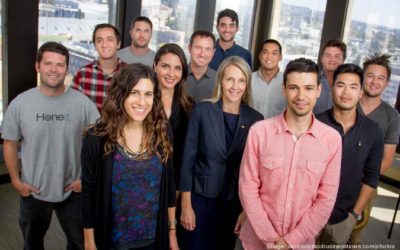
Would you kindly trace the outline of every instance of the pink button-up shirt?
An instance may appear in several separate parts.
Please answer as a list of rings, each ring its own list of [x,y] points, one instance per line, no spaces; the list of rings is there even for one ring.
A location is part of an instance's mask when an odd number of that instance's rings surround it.
[[[264,241],[273,244],[274,239],[281,237],[293,248],[311,249],[317,235],[329,218],[335,202],[339,183],[341,161],[342,143],[340,135],[335,130],[320,122],[313,117],[312,124],[306,133],[298,138],[288,130],[283,114],[257,123],[250,128],[240,170],[239,185],[239,195],[247,218],[242,225],[240,236],[243,246],[246,250],[265,249]]]

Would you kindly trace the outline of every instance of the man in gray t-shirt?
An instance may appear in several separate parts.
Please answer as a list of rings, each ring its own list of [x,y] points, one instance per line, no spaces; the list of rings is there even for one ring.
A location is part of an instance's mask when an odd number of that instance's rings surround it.
[[[388,86],[391,74],[390,59],[389,61],[390,56],[384,54],[382,55],[375,55],[369,58],[363,63],[364,78],[363,82],[364,93],[358,104],[358,111],[376,122],[382,130],[384,137],[384,148],[383,157],[380,169],[380,173],[382,174],[391,167],[397,145],[399,141],[400,125],[400,118],[397,110],[382,101],[381,97],[384,90]],[[368,206],[363,212],[363,220],[357,223],[363,226],[355,227],[351,235],[349,244],[360,245],[361,233],[362,231],[367,224],[372,206],[372,201],[370,201]]]
[[[43,249],[43,239],[51,221],[51,217],[54,210],[66,235],[69,247],[76,249],[83,249],[83,233],[80,215],[80,202],[81,182],[80,155],[83,132],[86,126],[95,122],[99,115],[95,105],[87,97],[75,90],[65,87],[64,82],[68,67],[69,52],[63,45],[53,42],[47,42],[40,47],[37,56],[36,69],[40,76],[40,85],[24,92],[17,96],[9,105],[4,118],[2,128],[4,159],[11,178],[12,184],[21,197],[20,208],[20,224],[24,239],[24,249]],[[18,142],[21,142],[21,165],[18,159]]]
[[[148,17],[142,16],[138,16],[132,21],[129,33],[132,40],[131,45],[122,49],[117,52],[118,57],[123,61],[128,64],[135,63],[141,63],[152,67],[155,55],[155,52],[148,47],[151,39],[152,33],[152,23]]]

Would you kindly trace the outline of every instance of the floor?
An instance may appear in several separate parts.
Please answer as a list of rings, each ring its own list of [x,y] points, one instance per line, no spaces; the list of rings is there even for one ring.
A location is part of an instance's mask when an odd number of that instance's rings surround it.
[[[398,195],[385,189],[383,183],[378,189],[378,195],[375,201],[371,219],[363,235],[363,249],[400,249],[400,212],[397,216],[391,239],[387,239],[388,233],[393,216],[394,210]],[[10,184],[0,185],[0,250],[23,249],[22,237],[18,223],[18,196]],[[65,249],[65,238],[61,229],[55,215],[49,230],[45,238],[45,249]]]

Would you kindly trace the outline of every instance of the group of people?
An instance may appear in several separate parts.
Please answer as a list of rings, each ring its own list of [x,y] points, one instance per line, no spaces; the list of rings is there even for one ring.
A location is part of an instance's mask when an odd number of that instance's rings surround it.
[[[67,237],[67,249],[263,249],[304,249],[333,244],[343,248],[348,244],[360,245],[360,232],[367,223],[380,174],[391,166],[400,132],[400,119],[397,111],[381,100],[381,95],[389,81],[391,72],[388,55],[375,55],[364,62],[363,69],[354,64],[345,64],[346,44],[334,38],[324,45],[320,55],[322,69],[312,60],[301,58],[290,61],[283,72],[278,68],[283,56],[281,43],[273,39],[264,40],[258,55],[260,68],[252,73],[252,53],[233,42],[239,26],[238,14],[232,10],[226,9],[219,12],[217,19],[218,40],[209,31],[199,30],[192,34],[188,47],[191,59],[188,64],[183,48],[175,44],[165,44],[155,52],[148,47],[152,33],[152,22],[145,16],[136,17],[130,26],[131,45],[119,50],[121,43],[118,29],[108,23],[95,26],[92,39],[99,58],[79,69],[70,88],[64,84],[69,58],[68,50],[60,43],[48,42],[40,47],[37,54],[36,69],[40,76],[40,85],[21,94],[8,105],[2,126],[4,158],[14,187],[20,195],[20,221],[25,249],[43,249],[43,241],[54,210]]]

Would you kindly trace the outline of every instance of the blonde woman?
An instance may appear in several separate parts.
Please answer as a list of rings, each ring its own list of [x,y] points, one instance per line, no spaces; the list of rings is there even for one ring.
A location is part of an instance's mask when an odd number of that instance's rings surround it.
[[[180,190],[182,194],[182,205],[181,224],[185,229],[183,243],[183,249],[234,249],[236,238],[234,231],[235,224],[242,209],[240,203],[238,195],[238,176],[240,164],[248,132],[251,125],[258,121],[264,119],[262,115],[249,106],[251,98],[250,93],[251,72],[247,63],[239,57],[234,56],[226,59],[222,62],[218,70],[213,96],[210,100],[198,103],[193,110],[187,132],[181,170]]]

